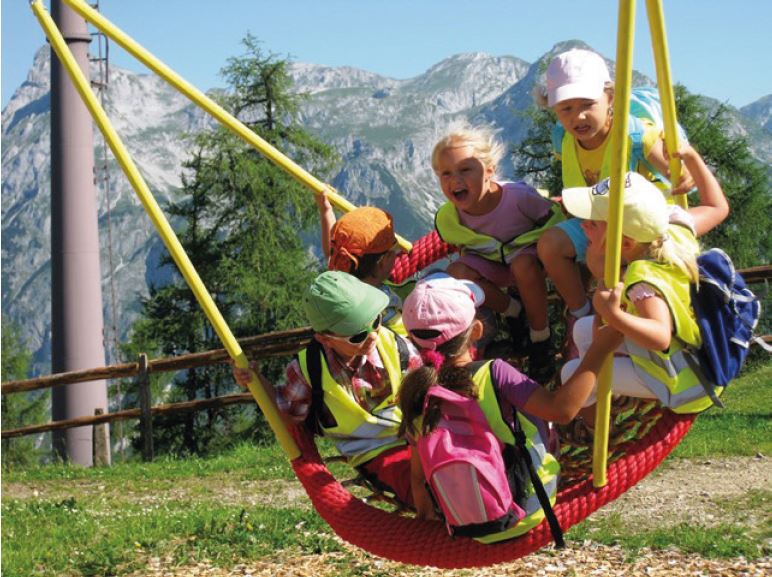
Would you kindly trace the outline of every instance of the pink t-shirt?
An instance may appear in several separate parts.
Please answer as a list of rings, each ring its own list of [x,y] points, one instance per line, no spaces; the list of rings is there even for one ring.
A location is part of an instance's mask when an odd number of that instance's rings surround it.
[[[523,182],[498,182],[503,190],[499,204],[491,211],[483,215],[472,215],[457,209],[461,224],[475,231],[493,237],[502,242],[507,242],[535,228],[537,223],[547,216],[551,207],[551,202],[539,194],[535,189]]]

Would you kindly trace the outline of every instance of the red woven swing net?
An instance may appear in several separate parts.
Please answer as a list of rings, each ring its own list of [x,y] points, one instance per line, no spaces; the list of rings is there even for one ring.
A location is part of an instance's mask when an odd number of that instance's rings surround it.
[[[529,554],[550,543],[552,537],[546,520],[521,537],[497,544],[485,545],[468,538],[450,538],[442,523],[418,520],[371,506],[353,495],[337,481],[324,464],[311,435],[302,429],[296,429],[294,433],[302,454],[292,462],[293,468],[319,514],[341,538],[375,555],[404,563],[442,568],[463,568],[485,566],[514,560]],[[560,490],[554,510],[563,531],[581,521],[600,507],[614,500],[656,468],[683,438],[693,423],[695,415],[677,415],[667,410],[655,409],[658,418],[642,437],[625,445],[624,454],[608,466],[606,487],[594,489],[591,476],[571,482]],[[400,256],[393,269],[392,280],[398,283],[453,251],[433,232],[416,242],[410,254]]]

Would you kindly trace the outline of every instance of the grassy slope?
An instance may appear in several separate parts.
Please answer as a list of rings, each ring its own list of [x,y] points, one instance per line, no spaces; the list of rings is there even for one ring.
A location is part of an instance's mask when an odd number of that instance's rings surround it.
[[[184,564],[207,559],[226,566],[244,559],[275,558],[296,552],[315,553],[342,550],[320,518],[309,513],[307,502],[272,498],[270,494],[285,492],[293,473],[276,446],[257,448],[243,445],[222,456],[209,459],[161,460],[151,464],[127,463],[103,469],[82,469],[56,465],[4,473],[2,509],[2,575],[89,575],[122,574],[145,567],[148,557],[170,557],[175,563]],[[701,416],[675,455],[693,457],[771,454],[770,421],[772,406],[767,385],[772,381],[772,365],[766,365],[739,379],[725,394],[727,410],[713,410]],[[572,530],[569,537],[576,540],[587,538],[606,543],[621,543],[633,552],[644,546],[658,548],[672,545],[707,556],[759,556],[758,535],[749,535],[734,525],[665,527],[634,532],[613,516],[599,524],[591,519]],[[769,492],[763,492],[726,505],[727,514],[742,515],[742,508],[769,508]]]

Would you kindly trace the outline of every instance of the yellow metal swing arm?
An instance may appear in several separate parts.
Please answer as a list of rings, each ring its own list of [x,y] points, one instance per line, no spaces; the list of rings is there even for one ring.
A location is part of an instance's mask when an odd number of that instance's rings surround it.
[[[621,246],[623,214],[623,185],[627,162],[628,122],[615,122],[612,127],[611,147],[612,151],[610,178],[609,209],[604,272],[605,287],[613,288],[619,282],[621,270]],[[678,138],[674,96],[671,81],[663,14],[661,0],[647,0],[647,9],[657,72],[657,77],[665,125],[665,140],[669,151],[678,150]],[[632,61],[635,20],[635,0],[620,0],[618,18],[614,118],[626,118],[630,107],[632,76]],[[608,442],[610,423],[611,387],[613,375],[613,353],[604,362],[598,380],[595,429],[593,448],[593,483],[595,487],[604,487],[607,483]],[[670,175],[673,186],[679,181],[681,170],[681,161],[670,155]],[[686,209],[686,195],[680,195],[677,201]]]

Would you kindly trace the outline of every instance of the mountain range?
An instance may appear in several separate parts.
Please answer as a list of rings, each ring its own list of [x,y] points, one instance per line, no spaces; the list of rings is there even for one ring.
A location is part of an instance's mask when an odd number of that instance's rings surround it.
[[[525,111],[532,105],[531,92],[547,62],[554,54],[584,43],[571,41],[559,44],[533,64],[512,56],[492,56],[480,53],[461,54],[445,59],[413,79],[397,80],[354,68],[291,63],[289,70],[297,90],[309,95],[301,110],[301,123],[320,139],[333,145],[342,157],[341,167],[330,183],[356,205],[377,205],[393,213],[398,233],[413,241],[431,229],[432,215],[443,199],[428,161],[434,143],[454,121],[486,122],[497,127],[504,142],[520,142],[530,125]],[[19,324],[34,354],[36,372],[50,370],[50,128],[49,48],[39,50],[28,76],[2,112],[2,313]],[[182,162],[188,157],[189,135],[211,128],[213,120],[156,76],[110,68],[108,87],[101,93],[104,108],[160,204],[173,198],[181,183]],[[112,157],[106,156],[101,136],[95,134],[95,157],[101,246],[106,335],[125,339],[150,283],[162,283],[164,272],[157,263],[164,249],[134,193]],[[733,131],[746,136],[755,155],[767,165],[772,164],[771,94],[739,110],[731,109]],[[512,176],[511,158],[500,167],[503,178]],[[635,73],[634,84],[654,84],[649,78]],[[710,107],[720,103],[706,97]],[[111,352],[108,362],[117,362]]]

